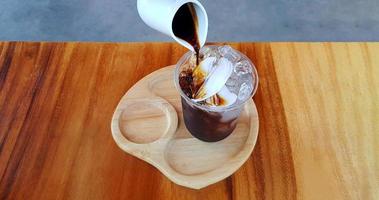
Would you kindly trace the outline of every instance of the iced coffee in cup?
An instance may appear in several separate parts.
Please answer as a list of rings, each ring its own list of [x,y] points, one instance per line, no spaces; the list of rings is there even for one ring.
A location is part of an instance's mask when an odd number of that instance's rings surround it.
[[[175,84],[181,96],[184,122],[186,127],[193,136],[203,141],[210,142],[220,141],[230,135],[236,127],[238,118],[246,102],[251,101],[251,97],[255,94],[258,83],[258,78],[256,70],[251,61],[244,55],[238,51],[233,49],[229,46],[205,46],[199,50],[198,61],[196,54],[192,52],[188,52],[181,58],[177,64],[174,76]]]

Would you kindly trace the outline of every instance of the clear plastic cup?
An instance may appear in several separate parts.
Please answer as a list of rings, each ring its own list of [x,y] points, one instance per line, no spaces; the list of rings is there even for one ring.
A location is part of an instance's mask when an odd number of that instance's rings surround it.
[[[251,94],[244,99],[237,101],[231,105],[222,107],[212,106],[201,104],[190,99],[183,91],[179,83],[179,75],[183,70],[188,68],[191,64],[194,53],[190,51],[183,55],[181,59],[177,63],[174,75],[175,85],[181,96],[183,115],[185,125],[189,132],[195,137],[206,142],[214,142],[222,140],[231,134],[237,125],[237,121],[246,102],[251,101],[252,96],[255,94],[258,84],[258,75],[255,67],[251,61],[247,57],[237,50],[234,50],[236,54],[240,59],[250,63],[252,70],[251,74],[252,76],[252,87]],[[222,47],[213,45],[200,49],[200,55],[207,54],[206,50]],[[223,55],[214,55],[218,57]]]

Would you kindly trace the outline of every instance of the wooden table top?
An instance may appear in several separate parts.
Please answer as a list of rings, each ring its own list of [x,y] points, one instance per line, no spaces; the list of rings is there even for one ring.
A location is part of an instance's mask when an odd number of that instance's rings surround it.
[[[186,50],[175,43],[14,43],[2,42],[0,49],[0,199],[209,199],[379,199],[379,43],[235,43],[231,45],[251,58],[257,67],[260,78],[259,89],[254,98],[260,117],[260,131],[257,144],[249,160],[233,175],[225,180],[200,190],[187,189],[171,182],[156,169],[150,165],[125,153],[117,147],[111,136],[110,123],[113,112],[122,95],[135,83],[148,74],[162,67],[176,63]]]

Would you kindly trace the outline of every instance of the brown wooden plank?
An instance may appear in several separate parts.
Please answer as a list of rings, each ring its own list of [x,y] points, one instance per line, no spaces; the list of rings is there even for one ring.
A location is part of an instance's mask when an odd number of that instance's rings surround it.
[[[260,77],[259,90],[254,98],[260,117],[260,132],[257,145],[250,159],[231,177],[201,190],[192,190],[173,184],[153,167],[121,151],[113,141],[110,131],[110,121],[114,110],[121,96],[138,80],[157,69],[176,63],[186,50],[173,43],[16,43],[2,42],[0,49],[0,199],[207,199],[366,199],[379,199],[378,151],[379,89],[379,70],[378,44],[372,43],[236,43],[231,45],[240,50],[254,61]]]
[[[272,45],[274,61],[287,121],[293,155],[293,160],[298,188],[298,197],[317,199],[379,199],[379,167],[378,163],[379,155],[378,127],[379,117],[379,101],[378,97],[379,91],[379,68],[373,66],[379,66],[379,61],[377,57],[379,53],[379,43],[374,43],[277,43]]]

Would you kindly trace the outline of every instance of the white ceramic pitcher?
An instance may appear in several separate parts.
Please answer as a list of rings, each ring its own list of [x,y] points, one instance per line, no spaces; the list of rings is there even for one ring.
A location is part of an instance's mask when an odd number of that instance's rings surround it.
[[[176,13],[181,6],[187,3],[192,3],[196,11],[198,22],[198,37],[201,48],[205,43],[206,39],[208,30],[208,19],[207,14],[204,8],[199,1],[195,0],[137,0],[137,4],[138,12],[140,16],[147,25],[173,38],[179,43],[192,51],[194,51],[193,47],[187,42],[175,36],[173,32],[172,25],[173,20]]]

